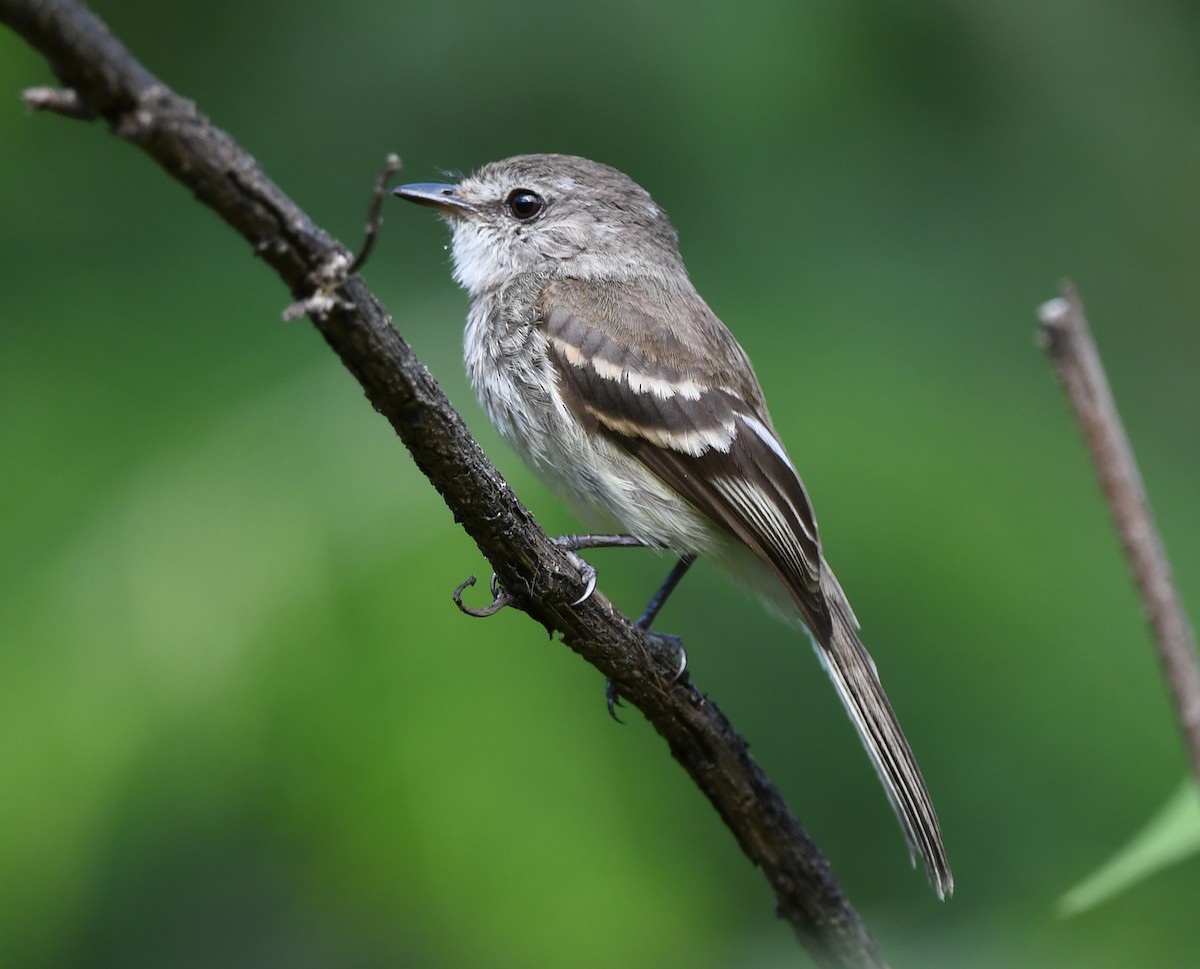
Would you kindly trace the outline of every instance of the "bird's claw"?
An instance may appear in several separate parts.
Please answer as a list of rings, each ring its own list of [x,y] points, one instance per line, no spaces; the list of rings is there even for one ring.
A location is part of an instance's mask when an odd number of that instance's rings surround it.
[[[585,579],[585,589],[581,596],[570,605],[574,606],[578,606],[585,602],[593,593],[595,589],[597,580],[597,570],[587,562],[579,558],[579,563]]]
[[[610,715],[617,723],[625,724],[617,714],[616,707],[624,705],[618,692],[615,683],[610,679],[606,679],[605,685],[605,689],[607,708]]]
[[[647,637],[664,649],[672,650],[678,655],[678,666],[671,680],[672,687],[681,681],[686,673],[688,663],[686,650],[682,638],[671,634],[646,632]]]
[[[686,650],[682,638],[673,634],[655,633],[643,629],[648,638],[658,647],[675,652],[678,658],[678,664],[668,686],[673,687],[685,679],[688,663]],[[614,681],[610,678],[605,681],[605,692],[607,708],[611,717],[620,724],[625,722],[617,715],[616,707],[624,706]]]
[[[575,550],[581,537],[573,535],[567,535],[550,539],[554,543],[566,551],[582,574],[585,584],[585,589],[581,596],[569,604],[573,607],[581,605],[589,599],[595,590],[597,582],[598,573],[594,566],[584,560]]]

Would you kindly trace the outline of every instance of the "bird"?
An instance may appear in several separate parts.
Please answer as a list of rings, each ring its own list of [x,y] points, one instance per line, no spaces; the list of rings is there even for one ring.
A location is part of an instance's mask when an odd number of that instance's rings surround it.
[[[939,899],[952,894],[953,881],[938,818],[920,770],[858,630],[859,622],[828,563],[810,498],[769,413],[762,388],[747,354],[694,287],[680,253],[678,235],[664,210],[631,177],[608,165],[569,154],[525,154],[486,164],[454,183],[429,182],[400,185],[394,195],[436,210],[450,226],[453,277],[470,295],[463,350],[468,377],[487,415],[509,445],[592,525],[621,529],[640,544],[676,552],[679,561],[640,623],[644,628],[695,558],[705,555],[806,629],[877,773],[907,841],[911,860],[920,858]]]

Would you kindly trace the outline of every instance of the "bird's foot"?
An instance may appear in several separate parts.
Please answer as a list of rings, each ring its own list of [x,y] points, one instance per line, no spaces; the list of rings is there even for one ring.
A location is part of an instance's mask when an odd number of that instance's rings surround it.
[[[624,705],[614,682],[610,679],[606,679],[605,686],[605,691],[607,707],[609,713],[612,719],[619,723],[623,724],[624,722],[618,715],[616,711],[616,707]]]
[[[677,666],[669,684],[672,688],[686,677],[687,663],[687,654],[682,638],[673,634],[655,633],[644,630],[647,637],[656,647],[669,651],[677,656]],[[624,706],[615,683],[612,679],[606,679],[605,686],[606,705],[610,716],[619,723],[624,723],[616,712],[616,707]]]
[[[647,631],[646,634],[658,647],[675,653],[677,657],[677,667],[669,685],[674,686],[685,676],[688,662],[686,650],[682,638],[676,635],[663,633],[655,633]]]

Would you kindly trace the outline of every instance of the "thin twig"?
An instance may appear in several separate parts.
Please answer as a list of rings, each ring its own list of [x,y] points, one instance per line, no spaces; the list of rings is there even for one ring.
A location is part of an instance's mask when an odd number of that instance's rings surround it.
[[[1063,298],[1053,299],[1039,308],[1044,345],[1050,354],[1079,421],[1122,544],[1129,561],[1151,625],[1163,670],[1171,691],[1195,776],[1200,780],[1200,672],[1192,630],[1174,584],[1164,546],[1152,516],[1139,471],[1123,427],[1077,291],[1072,282],[1063,283]]]
[[[388,155],[385,164],[376,181],[366,224],[363,245],[347,271],[347,275],[351,275],[359,271],[366,263],[374,247],[382,220],[381,213],[388,182],[401,168],[401,161],[399,155],[393,153]]]
[[[492,587],[493,601],[488,605],[478,609],[468,606],[463,602],[462,595],[466,589],[475,585],[477,581],[475,576],[471,575],[456,587],[452,595],[452,600],[461,612],[469,616],[477,618],[486,618],[493,615],[512,604],[511,600],[503,589],[493,582]]]

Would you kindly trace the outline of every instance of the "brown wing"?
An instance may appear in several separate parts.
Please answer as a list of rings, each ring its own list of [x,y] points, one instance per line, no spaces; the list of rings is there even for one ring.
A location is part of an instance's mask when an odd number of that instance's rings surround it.
[[[816,522],[803,484],[775,435],[756,378],[742,349],[695,292],[670,292],[638,281],[590,282],[567,279],[548,283],[543,297],[542,322],[566,400],[580,419],[608,434],[699,509],[746,544],[777,572],[796,598],[818,637],[828,631],[829,619],[820,590],[821,556]],[[672,323],[681,318],[690,324],[685,330]]]
[[[954,885],[935,812],[915,759],[878,678],[873,662],[855,631],[856,622],[839,585],[823,563],[816,523],[805,489],[772,428],[756,378],[741,348],[694,291],[670,293],[638,282],[604,283],[558,280],[545,287],[541,321],[566,400],[579,419],[612,438],[691,503],[750,547],[784,581],[820,646],[822,659],[881,779],[913,853],[919,853],[940,896],[951,893]],[[691,324],[685,332],[671,323],[682,318]]]

